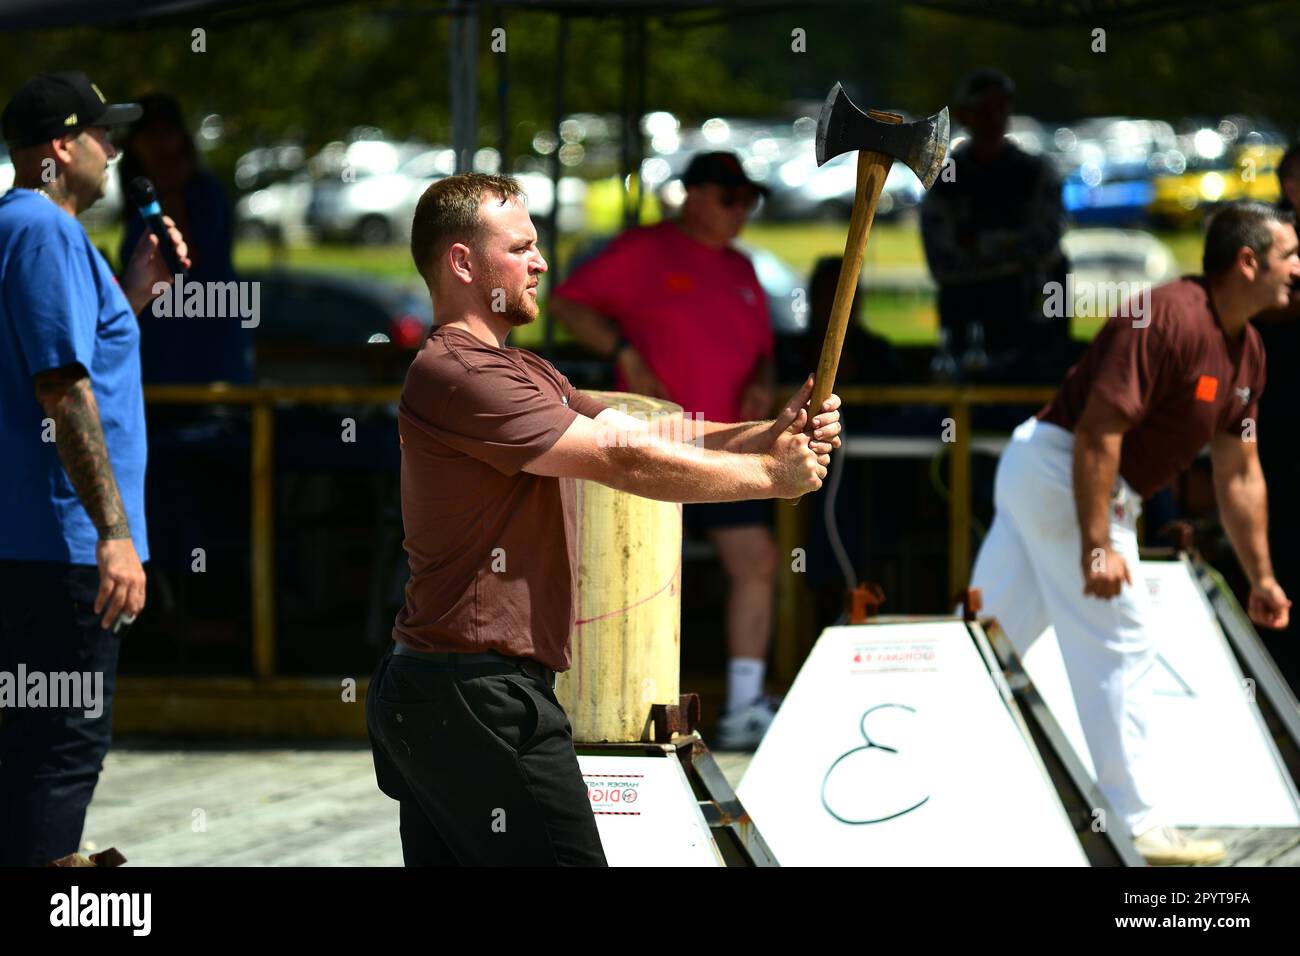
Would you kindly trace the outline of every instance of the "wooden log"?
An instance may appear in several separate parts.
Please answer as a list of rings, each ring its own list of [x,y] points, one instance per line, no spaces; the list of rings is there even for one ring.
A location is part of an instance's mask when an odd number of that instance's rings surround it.
[[[621,492],[593,482],[577,481],[577,541],[579,558],[576,624],[572,633],[572,669],[558,677],[555,692],[569,716],[576,743],[649,741],[652,737],[651,705],[678,702],[680,690],[680,596],[682,524],[680,504],[660,502]],[[681,422],[681,407],[663,400],[617,392],[592,392],[593,396],[608,406],[661,422]]]

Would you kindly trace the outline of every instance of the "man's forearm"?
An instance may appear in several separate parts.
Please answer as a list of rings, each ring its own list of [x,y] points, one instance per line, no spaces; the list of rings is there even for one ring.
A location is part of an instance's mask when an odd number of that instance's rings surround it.
[[[1221,522],[1237,556],[1251,584],[1255,585],[1274,576],[1268,545],[1268,516],[1266,483],[1261,470],[1257,462],[1243,472],[1220,478],[1216,472],[1215,483]]]
[[[738,454],[761,454],[769,449],[774,437],[771,432],[774,421],[730,423],[711,422],[684,412],[680,415],[647,415],[630,411],[621,406],[613,410],[620,413],[620,417],[605,423],[622,432],[628,441],[632,432],[653,435],[665,441],[687,444],[714,451],[723,451]],[[622,415],[629,415],[635,422],[622,420]]]
[[[158,297],[149,287],[141,289],[133,289],[124,291],[133,315],[138,316]]]
[[[770,448],[772,437],[769,432],[773,425],[773,420],[740,423],[720,423],[704,421],[695,421],[696,426],[702,427],[704,447],[708,449],[729,452],[737,454],[758,454]]]
[[[1076,512],[1084,550],[1109,547],[1110,543],[1109,499],[1119,467],[1122,434],[1076,430],[1073,455],[1073,490]]]
[[[88,376],[64,372],[39,376],[36,381],[37,396],[46,414],[54,421],[56,449],[64,469],[101,540],[131,537],[128,521],[107,451],[97,405]]]
[[[550,311],[569,331],[579,343],[602,357],[611,358],[619,340],[619,329],[618,324],[587,305],[571,300],[553,297],[550,304]]]
[[[648,433],[639,433],[638,440],[626,446],[608,449],[616,468],[613,475],[603,483],[622,491],[657,500],[690,503],[741,500],[774,497],[773,482],[761,455],[729,453],[665,440]]]

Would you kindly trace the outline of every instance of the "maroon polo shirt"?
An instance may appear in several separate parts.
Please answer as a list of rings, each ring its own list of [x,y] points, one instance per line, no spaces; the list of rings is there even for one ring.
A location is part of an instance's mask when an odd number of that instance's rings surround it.
[[[1054,400],[1037,415],[1039,419],[1073,431],[1090,396],[1095,393],[1115,405],[1134,425],[1123,437],[1119,474],[1145,499],[1161,489],[1190,464],[1217,431],[1243,435],[1247,419],[1258,422],[1258,402],[1265,383],[1265,355],[1260,335],[1249,323],[1236,341],[1228,341],[1215,313],[1203,277],[1188,276],[1152,289],[1147,327],[1135,328],[1133,317],[1113,316],[1101,329],[1080,361],[1070,369]]]
[[[594,419],[606,406],[576,390],[551,364],[524,349],[495,347],[458,328],[436,327],[407,371],[398,416],[401,451],[401,500],[410,578],[393,631],[394,641],[413,649],[440,652],[495,652],[534,659],[556,671],[569,669],[569,636],[573,626],[577,572],[574,481],[528,474],[522,468],[552,446],[580,413]]]

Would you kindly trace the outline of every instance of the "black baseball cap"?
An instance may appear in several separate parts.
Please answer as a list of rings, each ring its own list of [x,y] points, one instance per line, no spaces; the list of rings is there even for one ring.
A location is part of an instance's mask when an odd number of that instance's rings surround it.
[[[698,154],[693,157],[682,177],[682,184],[687,187],[708,183],[713,183],[725,186],[749,186],[764,196],[770,195],[768,187],[749,178],[744,171],[740,161],[734,153],[719,151]]]
[[[30,146],[65,135],[80,133],[90,127],[115,125],[132,122],[141,116],[141,107],[134,103],[110,104],[98,87],[82,72],[71,71],[37,75],[26,81],[10,99],[3,112],[2,118],[4,139],[11,149]]]
[[[995,68],[981,68],[970,73],[961,80],[954,93],[953,98],[958,107],[972,107],[978,105],[990,94],[1000,94],[1008,98],[1014,98],[1016,87],[1010,77]]]

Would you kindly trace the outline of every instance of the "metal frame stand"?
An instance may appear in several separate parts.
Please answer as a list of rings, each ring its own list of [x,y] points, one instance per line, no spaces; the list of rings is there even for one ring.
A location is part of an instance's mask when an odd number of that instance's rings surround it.
[[[1023,667],[1013,646],[992,618],[980,623],[967,619],[968,627],[1008,705],[1039,756],[1073,826],[1082,848],[1091,865],[1144,867],[1148,864],[1137,852],[1118,817],[1074,752],[1066,737]],[[1119,823],[1117,832],[1106,826],[1094,830],[1097,810],[1103,811],[1103,820]]]
[[[696,694],[684,694],[677,705],[660,704],[652,706],[653,741],[622,743],[575,743],[578,755],[633,756],[658,757],[674,756],[679,759],[716,846],[727,866],[775,867],[779,864],[699,733],[692,727],[699,717],[699,700]]]
[[[1220,574],[1193,551],[1180,552],[1180,558],[1191,566],[1194,577],[1209,601],[1245,676],[1253,682],[1254,700],[1293,782],[1300,788],[1300,705],[1286,681],[1279,672],[1249,618]]]
[[[456,173],[472,172],[474,155],[478,144],[478,103],[477,99],[479,8],[479,0],[452,0],[450,8],[448,63],[452,119],[452,145],[456,159]]]

